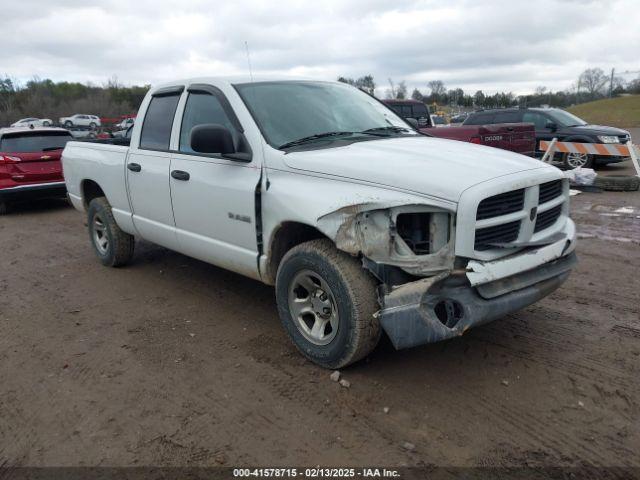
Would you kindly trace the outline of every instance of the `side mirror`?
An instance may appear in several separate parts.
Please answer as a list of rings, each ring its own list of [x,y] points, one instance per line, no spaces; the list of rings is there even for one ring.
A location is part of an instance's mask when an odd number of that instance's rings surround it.
[[[217,124],[203,124],[195,126],[191,131],[190,138],[190,143],[192,150],[199,153],[227,155],[236,153],[232,136],[230,131],[224,126]]]
[[[418,120],[414,118],[410,117],[404,119],[409,124],[415,129],[417,130],[419,127]]]
[[[546,126],[545,124],[546,129],[551,130],[549,131],[555,132],[558,128],[557,124],[551,121],[547,121]]]

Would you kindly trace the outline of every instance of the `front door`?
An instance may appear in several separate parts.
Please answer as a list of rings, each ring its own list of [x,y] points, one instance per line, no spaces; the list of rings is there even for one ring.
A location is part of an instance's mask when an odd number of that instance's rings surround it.
[[[223,125],[231,131],[236,149],[240,142],[246,142],[240,131],[239,123],[222,92],[212,87],[204,88],[189,88],[182,119],[177,150],[171,161],[171,195],[180,251],[190,256],[257,278],[257,256],[255,190],[260,178],[260,166],[257,157],[247,163],[227,159],[215,154],[200,154],[192,150],[190,144],[190,132],[196,125],[209,124]]]
[[[535,127],[536,141],[536,149],[539,150],[539,144],[540,140],[545,140],[549,141],[556,137],[556,132],[553,131],[547,126],[551,119],[542,113],[531,111],[526,111],[523,115],[522,121],[525,123],[533,123]]]
[[[168,93],[161,91],[159,95],[152,96],[144,119],[138,148],[131,148],[127,161],[127,179],[134,224],[141,237],[171,249],[177,249],[177,241],[170,194],[169,182],[171,155],[169,146],[173,122],[181,91],[176,89]]]

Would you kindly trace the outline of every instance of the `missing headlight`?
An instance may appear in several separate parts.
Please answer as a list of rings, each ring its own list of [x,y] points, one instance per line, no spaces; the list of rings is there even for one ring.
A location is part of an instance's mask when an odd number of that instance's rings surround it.
[[[396,219],[396,229],[398,234],[415,255],[423,255],[431,253],[431,240],[430,229],[431,213],[425,212],[417,213],[403,213],[398,215]]]
[[[407,255],[410,253],[417,256],[433,254],[445,246],[449,241],[449,228],[450,218],[449,214],[442,212],[401,212],[396,215],[395,220],[395,231],[398,237],[395,245],[396,253],[400,255]]]

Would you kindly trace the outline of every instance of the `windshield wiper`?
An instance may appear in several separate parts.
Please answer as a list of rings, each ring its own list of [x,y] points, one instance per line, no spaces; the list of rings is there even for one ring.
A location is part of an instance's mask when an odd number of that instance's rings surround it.
[[[45,151],[49,151],[61,149],[65,148],[60,146],[57,146],[53,147],[47,147],[42,149],[43,153]]]
[[[407,128],[397,126],[389,125],[391,126],[378,127],[370,128],[358,133],[374,134],[378,133],[391,132],[398,133],[403,132],[407,132],[411,131]]]
[[[317,134],[312,135],[295,140],[285,143],[277,147],[279,149],[283,149],[304,144],[318,139],[348,135],[352,135],[357,132],[343,131],[335,131],[333,132],[329,132]]]
[[[368,135],[381,137],[382,136],[389,136],[389,132],[408,132],[411,130],[397,126],[386,126],[384,127],[378,127],[367,129],[363,131],[339,131],[329,132],[308,136],[303,138],[288,142],[277,147],[279,149],[284,149],[304,144],[319,139],[351,135]]]

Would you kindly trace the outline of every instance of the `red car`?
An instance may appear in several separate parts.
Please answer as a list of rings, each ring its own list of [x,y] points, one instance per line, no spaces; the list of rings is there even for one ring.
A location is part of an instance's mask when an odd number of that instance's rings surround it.
[[[66,192],[61,163],[61,154],[67,142],[74,139],[67,130],[59,128],[7,128],[0,130],[0,214],[6,213],[11,202],[41,198],[64,197]]]

